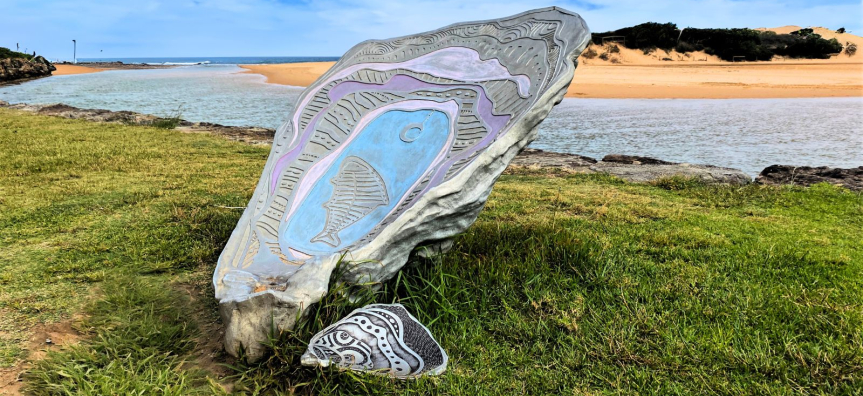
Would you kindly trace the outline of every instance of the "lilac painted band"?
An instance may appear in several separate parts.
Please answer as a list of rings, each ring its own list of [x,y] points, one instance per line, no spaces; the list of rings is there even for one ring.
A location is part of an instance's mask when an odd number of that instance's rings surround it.
[[[383,84],[374,84],[351,81],[342,82],[331,89],[328,94],[332,104],[348,94],[359,91],[368,91],[370,87],[380,91],[398,91],[407,92],[424,88],[458,89],[460,85],[445,85],[428,83],[410,76],[402,75],[397,75]],[[280,175],[288,165],[296,159],[305,147],[306,143],[313,132],[315,126],[321,117],[325,115],[326,109],[320,111],[308,124],[303,133],[303,138],[298,146],[291,150],[278,160],[271,174],[270,181],[270,188],[271,192],[275,191]],[[507,123],[511,117],[507,115],[494,115],[492,111],[493,105],[481,87],[469,85],[461,85],[475,90],[480,93],[477,103],[477,111],[490,129],[488,136],[496,136]],[[461,154],[455,161],[461,159]],[[471,154],[476,150],[470,150]]]
[[[390,63],[365,63],[353,65],[341,70],[307,90],[308,94],[302,97],[295,110],[302,110],[309,104],[313,97],[312,92],[316,92],[333,81],[344,78],[357,71],[363,69],[386,71],[397,69],[407,69],[415,72],[426,73],[439,77],[469,82],[480,82],[504,79],[514,81],[517,85],[519,94],[523,97],[528,96],[531,83],[529,78],[525,75],[519,75],[513,76],[497,59],[481,60],[478,52],[472,49],[463,47],[447,47],[404,62]],[[300,111],[296,111],[293,120],[294,135],[290,145],[293,145],[300,136],[298,130]]]

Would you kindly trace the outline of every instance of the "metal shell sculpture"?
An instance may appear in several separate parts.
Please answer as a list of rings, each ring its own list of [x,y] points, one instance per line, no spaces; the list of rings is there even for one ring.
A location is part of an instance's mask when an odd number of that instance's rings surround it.
[[[536,137],[535,128],[560,101],[572,79],[576,59],[591,37],[580,16],[554,6],[491,21],[460,23],[426,33],[387,40],[366,41],[353,48],[301,95],[291,116],[276,133],[271,153],[253,196],[220,257],[213,281],[226,329],[225,346],[232,355],[242,348],[252,361],[263,354],[261,344],[273,330],[291,329],[299,315],[325,294],[331,273],[341,259],[352,262],[344,281],[377,282],[389,279],[406,263],[411,253],[419,246],[449,247],[451,238],[473,224],[497,178],[516,154]]]
[[[423,375],[436,375],[444,372],[448,361],[448,356],[434,339],[429,330],[416,319],[400,304],[374,304],[354,311],[344,318],[315,335],[310,341],[308,349],[301,359],[302,364],[313,366],[328,366],[332,364],[342,368],[402,378],[413,378]]]

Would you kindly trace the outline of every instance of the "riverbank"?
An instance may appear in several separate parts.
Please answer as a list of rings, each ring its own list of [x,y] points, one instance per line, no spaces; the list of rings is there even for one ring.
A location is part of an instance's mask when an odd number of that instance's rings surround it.
[[[474,226],[455,238],[453,250],[443,256],[415,262],[379,289],[375,302],[400,302],[428,327],[450,356],[448,371],[441,377],[404,381],[297,365],[311,335],[357,307],[340,294],[331,294],[300,328],[273,341],[278,351],[256,366],[234,361],[221,350],[222,329],[210,279],[219,253],[252,194],[269,151],[266,146],[242,144],[211,135],[133,125],[66,119],[0,108],[0,253],[0,339],[0,389],[13,393],[22,386],[32,391],[57,389],[70,394],[217,394],[232,392],[267,394],[517,394],[527,392],[535,395],[634,393],[679,389],[694,394],[802,393],[853,394],[863,381],[861,328],[863,252],[860,194],[824,184],[812,188],[761,186],[719,186],[676,180],[652,184],[627,183],[607,175],[528,171],[501,176]]]
[[[742,186],[753,182],[752,176],[738,169],[707,164],[695,164],[674,162],[648,157],[617,154],[608,154],[600,159],[574,154],[560,153],[528,148],[518,154],[507,170],[508,174],[532,173],[561,172],[567,174],[599,174],[610,175],[630,182],[643,183],[653,183],[671,178],[689,179],[704,183]],[[162,117],[128,111],[113,111],[101,109],[83,109],[61,104],[43,105],[9,104],[0,100],[0,109],[4,108],[42,115],[104,123],[113,123],[126,125],[155,126],[162,129],[174,129],[187,133],[200,133],[218,136],[235,141],[255,145],[267,145],[272,143],[275,129],[247,126],[228,126],[206,122],[190,122],[177,117]],[[863,167],[851,168],[812,167],[774,164],[757,173],[755,184],[810,186],[819,183],[827,183],[842,186],[852,190],[863,190]]]
[[[695,62],[668,62],[649,64],[610,64],[603,62],[581,62],[565,96],[578,98],[705,99],[760,98],[851,97],[863,97],[863,63],[804,61],[784,61],[739,63],[713,62],[702,64]],[[265,76],[268,83],[304,87],[309,85],[332,66],[335,62],[317,62],[267,65],[239,65],[248,72]]]

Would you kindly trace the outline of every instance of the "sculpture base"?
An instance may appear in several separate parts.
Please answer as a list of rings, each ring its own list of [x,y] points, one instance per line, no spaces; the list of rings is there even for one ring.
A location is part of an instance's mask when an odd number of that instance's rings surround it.
[[[229,301],[220,303],[220,315],[226,328],[224,342],[225,349],[233,356],[240,356],[240,350],[249,361],[255,361],[261,358],[266,350],[265,343],[271,338],[277,336],[280,332],[293,328],[303,311],[302,303],[286,296],[280,296],[280,292],[266,291],[249,297],[240,301]]]
[[[282,331],[291,330],[302,316],[308,312],[308,307],[319,301],[327,292],[331,275],[340,261],[340,256],[333,256],[309,262],[296,271],[284,285],[270,285],[268,289],[244,295],[238,291],[248,288],[254,288],[253,279],[247,278],[248,284],[236,280],[231,289],[225,289],[220,302],[220,316],[226,329],[224,343],[226,351],[233,356],[238,357],[243,356],[250,362],[258,361],[266,353],[268,340],[278,336]],[[244,279],[241,277],[230,277],[229,278]]]

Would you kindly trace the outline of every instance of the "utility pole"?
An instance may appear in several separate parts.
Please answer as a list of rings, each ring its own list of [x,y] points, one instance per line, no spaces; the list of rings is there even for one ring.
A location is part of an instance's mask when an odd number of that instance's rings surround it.
[[[76,50],[77,44],[76,40],[74,38],[73,41],[73,63],[76,64],[77,64]]]

